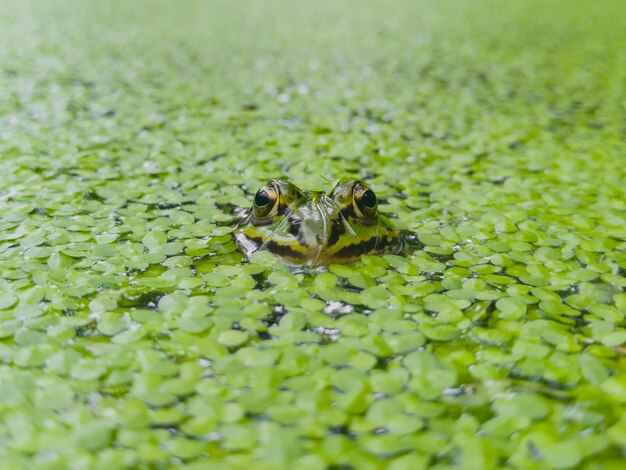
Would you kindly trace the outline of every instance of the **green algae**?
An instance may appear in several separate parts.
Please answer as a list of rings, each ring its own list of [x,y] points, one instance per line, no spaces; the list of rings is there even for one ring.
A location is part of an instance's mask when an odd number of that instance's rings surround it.
[[[622,468],[626,443],[626,322],[626,253],[624,29],[620,2],[449,2],[345,3],[247,2],[236,7],[225,2],[174,4],[164,2],[5,4],[0,10],[0,384],[0,454],[5,468],[393,468]],[[284,175],[303,187],[320,190],[339,177],[367,179],[399,225],[417,234],[408,256],[367,256],[354,265],[331,265],[327,272],[294,271],[266,252],[246,263],[229,236],[238,207],[248,207],[251,194],[264,180]]]

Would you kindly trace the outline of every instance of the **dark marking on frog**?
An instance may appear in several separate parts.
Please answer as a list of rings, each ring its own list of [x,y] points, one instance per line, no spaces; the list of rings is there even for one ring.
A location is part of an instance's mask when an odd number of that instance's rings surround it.
[[[393,240],[392,238],[384,237],[372,237],[370,239],[344,247],[335,253],[335,256],[339,258],[352,258],[374,250],[380,250],[388,248],[392,244]]]
[[[340,238],[345,232],[345,227],[343,221],[339,218],[332,220],[330,235],[328,239],[327,246],[330,247],[336,244]]]
[[[296,238],[298,242],[301,246],[307,246],[307,242],[302,229],[302,219],[293,217],[290,217],[288,221],[289,225],[288,232]]]
[[[351,219],[352,218],[356,218],[356,214],[354,210],[354,208],[352,204],[350,204],[350,205],[344,208],[340,211],[340,214],[347,220]]]
[[[304,259],[306,258],[306,254],[293,249],[287,245],[282,245],[274,241],[270,241],[265,245],[269,251],[273,253],[287,258],[291,258]]]
[[[277,214],[275,215],[279,216],[285,214],[288,209],[289,209],[289,205],[284,203],[279,203],[277,210]],[[270,218],[270,222],[272,221]]]
[[[298,238],[298,241],[302,244],[303,244],[301,240],[302,235],[301,231],[302,221],[301,219],[294,218],[290,218],[289,221],[289,228],[288,230],[290,234]]]
[[[300,259],[304,259],[306,255],[305,254],[292,249],[289,245],[282,245],[274,241],[269,241],[265,243],[265,249],[273,253],[283,257],[288,257]],[[261,248],[264,244],[262,238],[258,237],[246,237],[258,247],[257,250]]]

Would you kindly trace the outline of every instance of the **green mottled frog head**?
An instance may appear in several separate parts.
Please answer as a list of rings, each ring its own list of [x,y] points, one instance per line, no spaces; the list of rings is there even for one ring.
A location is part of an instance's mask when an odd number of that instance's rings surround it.
[[[378,212],[378,201],[374,192],[359,180],[340,181],[330,192],[304,191],[287,180],[272,180],[259,189],[254,196],[253,205],[240,222],[234,232],[234,239],[241,250],[248,256],[259,250],[268,250],[289,262],[314,266],[355,261],[363,254],[396,252],[401,248],[400,230],[394,228],[386,217]]]

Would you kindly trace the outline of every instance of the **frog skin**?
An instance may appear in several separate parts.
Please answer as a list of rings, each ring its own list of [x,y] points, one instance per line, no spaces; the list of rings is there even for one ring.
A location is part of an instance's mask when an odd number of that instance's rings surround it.
[[[270,180],[255,193],[252,207],[247,211],[233,232],[234,239],[241,251],[248,257],[256,251],[266,250],[279,256],[289,263],[313,266],[327,265],[333,263],[349,263],[360,259],[363,254],[398,253],[403,247],[401,231],[395,228],[385,216],[378,212],[378,200],[373,191],[361,181],[355,180],[339,181],[329,193],[302,190],[288,180]]]

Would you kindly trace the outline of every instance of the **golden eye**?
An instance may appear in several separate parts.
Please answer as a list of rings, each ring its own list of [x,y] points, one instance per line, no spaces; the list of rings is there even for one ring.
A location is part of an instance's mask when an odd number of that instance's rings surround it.
[[[375,193],[370,189],[368,189],[362,193],[358,201],[359,204],[365,208],[371,209],[375,209],[377,205],[377,199]]]
[[[262,188],[256,194],[254,200],[254,204],[258,207],[263,207],[268,205],[271,204],[272,200],[270,196],[266,190]]]
[[[278,190],[272,184],[267,184],[258,190],[254,197],[253,204],[253,208],[255,216],[261,218],[265,217],[270,213],[277,203],[279,195]]]
[[[360,182],[355,185],[353,192],[353,199],[357,209],[357,216],[359,212],[364,218],[371,218],[376,214],[377,202],[377,198],[374,192],[369,188]]]

